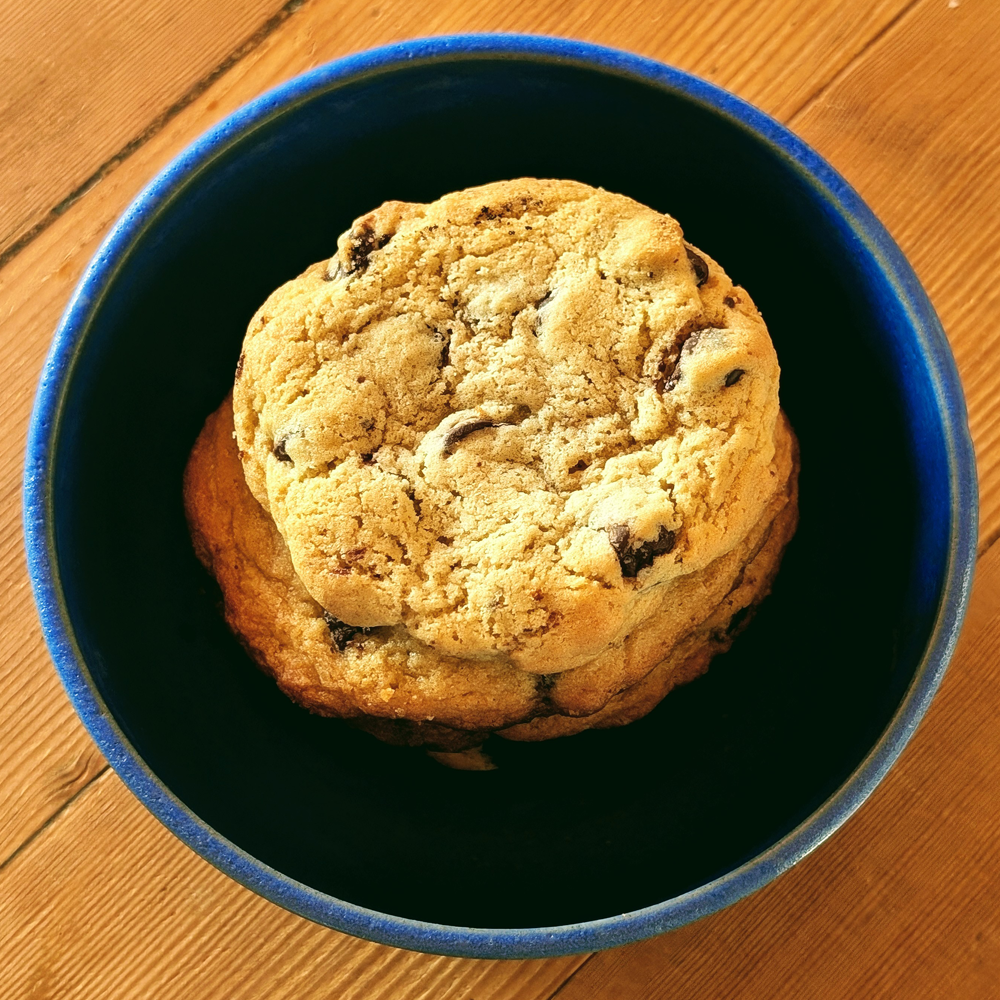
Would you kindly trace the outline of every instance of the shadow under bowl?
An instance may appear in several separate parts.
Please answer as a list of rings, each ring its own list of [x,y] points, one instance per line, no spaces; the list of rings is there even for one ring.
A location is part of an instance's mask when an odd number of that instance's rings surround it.
[[[648,60],[576,42],[513,36],[470,36],[410,42],[342,60],[291,81],[232,116],[174,161],[131,206],[86,272],[58,332],[39,390],[25,476],[29,564],[47,640],[73,702],[101,748],[131,788],[165,824],[218,867],[278,903],[332,927],[406,948],[476,956],[538,956],[599,948],[649,936],[719,909],[769,881],[824,839],[860,804],[898,755],[934,693],[957,636],[975,557],[977,490],[961,390],[938,320],[899,250],[853,191],[816,154],[764,114],[705,82]],[[490,743],[499,770],[483,774],[445,770],[419,751],[388,747],[338,722],[311,716],[291,703],[250,662],[217,613],[217,594],[192,553],[181,505],[182,467],[203,420],[227,393],[247,321],[272,289],[331,252],[353,218],[387,199],[427,201],[472,184],[525,175],[572,178],[620,192],[670,214],[749,291],[766,319],[782,365],[781,400],[802,442],[801,523],[773,591],[749,630],[697,681],[671,694],[651,715],[625,728],[537,744]]]

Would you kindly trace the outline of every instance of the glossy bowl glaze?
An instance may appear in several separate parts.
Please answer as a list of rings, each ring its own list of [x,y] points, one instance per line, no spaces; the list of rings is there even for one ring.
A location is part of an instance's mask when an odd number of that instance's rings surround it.
[[[527,957],[582,951],[634,941],[709,914],[764,885],[825,839],[857,808],[895,760],[925,711],[949,660],[967,599],[975,552],[978,491],[962,393],[942,330],[909,265],[868,208],[823,160],[774,120],[712,85],[647,59],[572,41],[516,36],[464,36],[409,42],[344,59],[292,80],[231,116],[176,159],[130,206],[85,273],[59,328],[39,388],[27,458],[25,502],[28,557],[43,627],[58,670],[83,721],[124,781],[170,829],[216,866],[263,896],[321,923],[388,944],[457,955]],[[669,696],[654,713],[628,727],[544,743],[489,746],[500,769],[483,774],[445,770],[419,751],[387,747],[339,722],[309,716],[255,670],[218,615],[216,591],[191,552],[181,505],[181,470],[201,423],[227,392],[248,318],[272,289],[331,252],[351,219],[387,199],[427,200],[468,185],[523,175],[572,178],[621,192],[669,213],[751,293],[768,322],[783,367],[781,399],[802,441],[801,523],[775,587],[752,626],[703,678]]]

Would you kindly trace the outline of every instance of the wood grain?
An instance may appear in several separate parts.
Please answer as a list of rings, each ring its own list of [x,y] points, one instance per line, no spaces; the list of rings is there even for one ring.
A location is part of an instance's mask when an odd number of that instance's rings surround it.
[[[101,4],[37,0],[32,4],[6,3],[0,6],[0,145],[0,253],[28,231],[126,145],[145,130],[281,8],[282,0],[229,0],[224,5],[210,0],[125,0]]]
[[[815,853],[765,889],[720,914],[657,939],[594,956],[559,993],[559,1000],[594,1000],[611,996],[679,1000],[717,1000],[756,997],[778,1000],[913,998],[920,1000],[993,1000],[1000,984],[1000,840],[995,833],[1000,800],[1000,545],[994,545],[980,561],[974,593],[959,649],[930,712],[903,757],[861,811]]]
[[[245,54],[303,0],[232,0],[224,5],[205,0],[147,3],[130,0],[94,5],[43,0],[33,5],[0,5],[0,146],[5,152],[0,169],[0,255],[46,220],[48,214],[115,165],[218,72],[218,64]],[[296,71],[345,53],[413,35],[484,30],[569,34],[654,55],[669,51],[672,61],[725,83],[779,115],[787,114],[814,93],[816,82],[832,75],[901,11],[907,0],[849,3],[833,18],[827,1],[683,0],[667,10],[650,9],[635,0],[612,4],[590,0],[536,4],[534,0],[476,3],[317,2],[297,19],[299,45],[283,45]],[[746,30],[764,6],[769,12],[770,33]],[[760,66],[771,61],[785,73],[760,73]]]
[[[202,860],[163,828],[110,772],[93,783],[31,847],[10,863],[0,882],[0,995],[7,1000],[80,997],[203,1000],[208,997],[260,997],[269,1000],[305,1000],[336,997],[340,1000],[398,1000],[401,996],[456,1000],[487,996],[496,1000],[526,1000],[549,996],[584,959],[579,957],[523,962],[447,959],[375,945],[314,925],[248,892]]]
[[[891,20],[903,5],[853,0],[836,8],[811,0],[812,22],[796,21],[795,2],[687,0],[660,10],[654,31],[646,32],[649,15],[635,3],[611,8],[593,2],[540,7],[494,2],[469,8],[455,0],[438,6],[427,2],[365,7],[338,0],[312,0],[198,97],[163,124],[160,130],[0,269],[0,364],[5,390],[0,400],[0,423],[7,430],[0,443],[0,567],[11,585],[0,606],[0,731],[18,734],[0,747],[0,859],[8,854],[78,788],[75,782],[59,794],[52,775],[79,770],[79,761],[86,759],[85,778],[99,765],[86,735],[60,691],[37,628],[21,552],[19,493],[25,433],[37,376],[54,327],[76,281],[109,226],[152,175],[211,124],[266,89],[296,73],[355,48],[414,34],[481,28],[556,31],[640,49],[730,84],[729,71],[752,79],[751,98],[772,101],[767,109],[779,114],[799,105],[806,94],[816,91]],[[733,11],[740,13],[740,36],[761,58],[752,74],[742,55],[731,63],[720,59],[733,43]],[[764,14],[799,24],[795,34],[782,27],[778,53],[771,38],[774,25]],[[832,50],[821,61],[813,58],[817,37]]]
[[[1000,328],[995,319],[1000,309],[1000,284],[994,279],[1000,257],[1000,121],[1000,9],[990,0],[964,0],[955,8],[943,2],[922,2],[791,123],[795,130],[845,174],[892,233],[915,268],[939,314],[951,342],[967,396],[970,424],[977,451],[981,499],[981,547],[1000,537]]]
[[[484,3],[310,1],[189,104],[155,126],[147,140],[0,270],[0,415],[4,428],[0,489],[0,728],[0,858],[36,834],[0,871],[0,995],[15,997],[376,997],[547,1000],[579,963],[480,963],[421,956],[354,941],[277,910],[211,869],[150,818],[110,772],[72,798],[102,765],[60,691],[38,635],[20,553],[18,500],[24,431],[38,370],[60,310],[100,237],[143,183],[188,141],[230,110],[288,76],[347,51],[407,36],[457,30],[522,30],[574,35],[642,52],[707,75],[787,120],[825,154],[861,189],[913,259],[947,325],[969,393],[971,418],[983,471],[984,539],[1000,530],[1000,451],[992,402],[999,331],[989,322],[1000,180],[996,161],[997,13],[988,0],[898,2],[757,0],[690,0],[652,5],[629,0]],[[1000,975],[1000,928],[991,904],[997,889],[998,851],[990,820],[1000,814],[997,663],[1000,548],[984,556],[968,630],[939,700],[904,760],[856,819],[804,864],[751,899],[707,921],[655,941],[594,957],[558,992],[560,1000],[588,997],[700,997],[987,996]],[[0,174],[0,207],[8,195]]]

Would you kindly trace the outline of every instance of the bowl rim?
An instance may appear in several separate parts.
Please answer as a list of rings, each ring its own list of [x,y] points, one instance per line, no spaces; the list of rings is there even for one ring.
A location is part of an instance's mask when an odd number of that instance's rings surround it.
[[[764,886],[826,840],[858,809],[900,755],[929,706],[954,650],[971,589],[978,533],[978,485],[963,393],[948,341],[927,296],[898,246],[860,197],[822,157],[776,120],[720,87],[652,59],[593,43],[549,36],[487,32],[412,39],[340,58],[282,83],[226,117],[181,152],[136,197],[101,244],[68,302],[41,374],[28,436],[23,493],[25,541],[29,573],[43,632],[58,673],[74,707],[103,754],[128,787],[165,826],[210,863],[256,893],[317,923],[383,944],[427,952],[478,958],[533,958],[572,954],[625,944],[665,932],[718,911]],[[381,913],[320,892],[260,862],[199,819],[146,765],[117,723],[97,689],[77,643],[60,584],[52,514],[53,462],[63,402],[83,336],[111,281],[133,244],[184,184],[237,141],[280,114],[328,91],[369,75],[470,57],[568,64],[638,81],[678,94],[750,132],[793,166],[834,210],[836,220],[877,267],[882,288],[895,294],[930,377],[947,447],[951,522],[946,576],[934,626],[911,683],[882,735],[842,785],[800,824],[756,857],[694,890],[638,910],[579,923],[529,928],[473,928],[433,923]]]

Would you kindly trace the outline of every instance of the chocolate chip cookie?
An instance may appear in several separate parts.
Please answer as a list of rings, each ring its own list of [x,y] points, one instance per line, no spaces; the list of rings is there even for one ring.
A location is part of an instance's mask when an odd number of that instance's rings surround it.
[[[184,496],[196,551],[222,587],[227,621],[253,658],[293,700],[319,714],[350,718],[385,741],[454,750],[479,744],[492,730],[512,739],[533,740],[626,723],[648,712],[672,687],[702,673],[712,656],[728,648],[750,610],[766,595],[796,524],[797,461],[794,439],[783,418],[779,421],[774,473],[776,488],[762,518],[732,550],[703,570],[650,590],[648,620],[585,665],[554,674],[525,671],[506,657],[462,658],[435,650],[399,626],[356,627],[336,619],[309,595],[294,569],[289,550],[274,523],[247,488],[234,436],[231,400],[227,399],[205,424],[186,468]]]
[[[766,594],[797,519],[795,438],[778,405],[778,364],[765,325],[750,299],[708,255],[686,243],[677,222],[625,197],[573,182],[524,179],[460,191],[428,205],[390,202],[360,219],[338,241],[338,253],[272,293],[250,323],[238,363],[233,395],[207,423],[188,464],[184,494],[196,549],[222,585],[228,620],[253,656],[294,700],[322,714],[350,717],[385,740],[457,750],[496,730],[514,739],[540,739],[637,718],[731,643],[736,623]]]
[[[650,592],[700,571],[739,543],[760,519],[773,494],[778,365],[767,330],[751,300],[709,256],[686,244],[678,223],[627,198],[573,182],[518,180],[458,192],[429,205],[389,203],[361,219],[340,239],[338,253],[275,292],[250,323],[233,391],[236,434],[247,483],[287,543],[293,565],[307,592],[335,618],[360,627],[400,628],[432,649],[465,659],[508,660],[525,672],[556,673],[586,664],[648,617]]]

